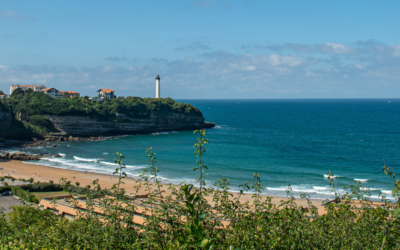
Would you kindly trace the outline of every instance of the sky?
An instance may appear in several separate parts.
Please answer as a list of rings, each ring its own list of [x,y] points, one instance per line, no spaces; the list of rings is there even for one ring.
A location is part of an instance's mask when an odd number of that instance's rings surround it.
[[[161,96],[179,99],[260,99],[293,98],[398,98],[400,91],[400,1],[348,1],[248,0],[225,1],[215,0],[187,0],[107,1],[93,0],[45,1],[0,0],[0,90],[8,93],[11,84],[43,84],[47,87],[78,91],[82,95],[95,96],[99,88],[112,88],[117,96],[155,97],[155,76],[161,74]]]

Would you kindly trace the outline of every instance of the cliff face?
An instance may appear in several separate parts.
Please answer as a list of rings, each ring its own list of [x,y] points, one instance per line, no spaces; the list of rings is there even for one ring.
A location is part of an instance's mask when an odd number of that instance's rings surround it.
[[[207,128],[212,128],[216,124],[204,122],[204,117],[192,115],[172,113],[172,114],[162,116],[152,115],[148,118],[144,119],[137,119],[131,118],[123,114],[117,114],[117,122],[103,122],[87,117],[69,116],[65,116],[43,115],[46,117],[53,123],[55,127],[61,131],[70,135],[83,136],[103,135],[110,134],[144,134],[156,132],[160,132],[184,130],[190,129],[191,130]]]
[[[2,111],[0,108],[0,130],[10,129],[9,128],[11,127],[12,117],[10,112],[8,112]],[[0,132],[1,135],[1,130]]]

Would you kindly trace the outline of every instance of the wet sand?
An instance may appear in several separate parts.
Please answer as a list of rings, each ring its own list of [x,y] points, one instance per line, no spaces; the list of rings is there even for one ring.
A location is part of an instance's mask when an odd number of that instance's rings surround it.
[[[47,182],[51,180],[58,184],[62,176],[75,185],[75,182],[79,182],[82,187],[89,185],[93,186],[92,184],[94,180],[98,179],[102,188],[111,188],[114,184],[118,182],[118,178],[116,176],[91,172],[85,172],[62,169],[56,168],[23,163],[21,161],[11,160],[4,160],[0,159],[0,168],[3,168],[4,176],[10,175],[16,178],[27,179],[33,177],[34,181]],[[121,186],[127,191],[127,194],[134,193],[138,184],[134,178],[126,178],[124,181],[125,185]],[[279,205],[282,200],[286,202],[287,198],[277,197],[272,197],[272,203]],[[248,201],[252,202],[251,194],[241,195],[240,200],[243,202]],[[297,199],[296,202],[299,206],[308,207],[307,200]],[[313,204],[318,207],[322,204],[322,200],[312,200]],[[169,192],[167,185],[163,184],[163,189],[167,195]],[[147,192],[143,191],[139,191],[139,194],[144,194]],[[233,197],[237,197],[238,193],[233,193]],[[209,197],[208,201],[212,201],[212,197]]]

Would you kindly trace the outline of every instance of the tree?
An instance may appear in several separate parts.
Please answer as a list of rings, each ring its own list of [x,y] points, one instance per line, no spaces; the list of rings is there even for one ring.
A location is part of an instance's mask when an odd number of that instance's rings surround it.
[[[13,185],[16,179],[13,177],[12,176],[11,180],[13,183]]]
[[[89,185],[87,185],[86,188],[89,189],[92,187]]]
[[[2,184],[4,184],[4,180],[5,178],[4,177],[0,177],[0,182],[1,180]]]
[[[81,183],[77,182],[75,184],[78,188],[80,184]]]
[[[0,91],[0,95],[4,95],[4,93],[1,89]]]
[[[34,180],[32,177],[26,181],[29,183],[32,184]]]
[[[18,88],[14,90],[10,96],[11,97],[17,96],[20,95],[24,95],[25,92],[20,88]]]
[[[70,96],[67,92],[63,92],[62,94],[63,98],[70,98]]]

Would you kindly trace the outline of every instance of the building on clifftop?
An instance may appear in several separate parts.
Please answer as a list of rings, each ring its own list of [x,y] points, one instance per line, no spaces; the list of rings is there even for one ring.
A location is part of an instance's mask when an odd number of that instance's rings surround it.
[[[80,93],[73,91],[61,91],[61,95],[64,97],[68,97],[69,96],[70,98],[75,97],[80,97]]]
[[[114,90],[110,89],[101,89],[97,91],[98,93],[98,97],[101,98],[110,98],[112,99],[117,97],[114,94]]]
[[[63,98],[62,94],[61,93],[58,89],[52,88],[45,88],[47,89],[42,89],[41,91],[50,96],[53,98]]]
[[[8,98],[7,94],[2,94],[1,96],[0,94],[0,99]]]
[[[18,88],[23,89],[21,90],[25,91],[29,89],[32,89],[34,91],[42,91],[40,90],[47,88],[43,85],[12,85],[10,88],[10,96],[14,90]]]

